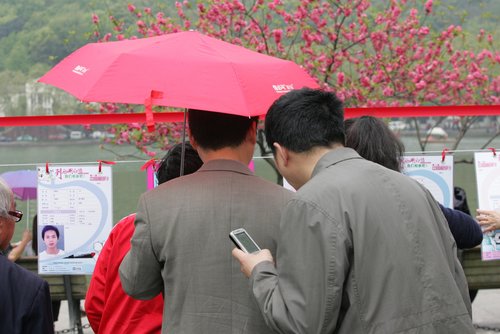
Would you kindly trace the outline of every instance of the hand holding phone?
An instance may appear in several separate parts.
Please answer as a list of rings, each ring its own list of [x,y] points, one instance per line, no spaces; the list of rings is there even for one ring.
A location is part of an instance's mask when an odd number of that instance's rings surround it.
[[[238,248],[247,253],[253,253],[257,252],[261,250],[260,248],[250,236],[246,230],[242,228],[241,228],[234,230],[229,233],[229,237]]]

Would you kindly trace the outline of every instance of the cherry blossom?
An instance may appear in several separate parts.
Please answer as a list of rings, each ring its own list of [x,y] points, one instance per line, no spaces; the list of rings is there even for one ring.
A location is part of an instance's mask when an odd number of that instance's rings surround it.
[[[175,2],[176,16],[168,17],[162,12],[155,12],[152,6],[143,8],[130,4],[126,7],[132,17],[127,20],[110,17],[114,32],[103,31],[98,18],[92,17],[95,27],[94,36],[103,42],[114,38],[118,40],[158,35],[190,29],[195,29],[205,34],[267,54],[294,61],[311,74],[324,89],[335,91],[344,101],[346,107],[362,107],[454,104],[459,105],[488,104],[498,103],[500,98],[500,52],[495,49],[492,35],[482,29],[475,33],[481,48],[477,50],[469,50],[461,43],[457,43],[464,35],[460,26],[451,25],[440,32],[425,24],[427,16],[432,15],[437,4],[430,0],[420,2],[416,1],[388,0],[385,8],[372,8],[372,2],[367,0],[322,2],[306,0],[291,2],[280,0],[257,0],[253,2],[230,0],[184,1]],[[154,134],[145,134],[145,128],[120,128],[120,131],[134,131],[134,135],[120,137],[125,141],[136,142],[141,149],[151,142],[158,142],[161,148],[167,148],[179,134],[179,124],[171,125],[158,125]],[[103,107],[100,112],[117,112],[114,108]],[[124,24],[133,21],[136,25]]]

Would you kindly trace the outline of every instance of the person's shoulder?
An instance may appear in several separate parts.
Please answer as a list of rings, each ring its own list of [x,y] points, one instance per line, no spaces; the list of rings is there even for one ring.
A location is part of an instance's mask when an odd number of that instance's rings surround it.
[[[112,230],[111,233],[120,233],[121,230],[126,229],[131,226],[133,226],[135,220],[136,214],[137,213],[133,213],[126,216],[121,219],[114,225]]]
[[[4,274],[4,277],[10,277],[13,279],[10,283],[12,288],[16,283],[21,285],[25,288],[29,288],[29,286],[37,286],[46,283],[43,279],[26,269],[2,256],[0,256],[0,266],[2,274]]]

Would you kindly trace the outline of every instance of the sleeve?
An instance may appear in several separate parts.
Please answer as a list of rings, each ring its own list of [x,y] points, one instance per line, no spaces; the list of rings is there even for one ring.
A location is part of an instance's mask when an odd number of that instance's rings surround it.
[[[89,323],[95,333],[99,333],[99,329],[101,321],[102,315],[104,311],[105,302],[106,280],[111,251],[112,251],[114,242],[114,236],[116,232],[116,228],[114,228],[104,245],[103,249],[99,255],[87,292],[85,300],[85,309]]]
[[[119,271],[121,283],[124,290],[127,294],[136,299],[145,300],[151,299],[161,293],[163,288],[163,280],[161,274],[162,267],[153,249],[151,235],[150,224],[148,214],[148,203],[143,193],[139,201],[135,223],[135,230],[131,242],[131,248],[121,263]]]
[[[46,281],[40,280],[37,291],[34,298],[28,317],[30,317],[24,323],[26,326],[23,332],[28,333],[53,334],[54,330],[52,312],[51,300],[48,283]]]
[[[349,250],[352,246],[342,226],[326,213],[311,204],[293,200],[287,206],[281,219],[280,236],[276,258],[277,268],[268,262],[261,263],[255,267],[250,278],[250,283],[255,297],[268,326],[278,333],[329,333],[334,331],[338,319],[342,295],[342,288],[348,272],[349,264],[348,258]]]
[[[470,216],[458,210],[446,208],[440,204],[440,207],[448,223],[451,232],[454,238],[459,249],[465,249],[474,247],[478,245],[482,242],[483,235],[479,224]]]

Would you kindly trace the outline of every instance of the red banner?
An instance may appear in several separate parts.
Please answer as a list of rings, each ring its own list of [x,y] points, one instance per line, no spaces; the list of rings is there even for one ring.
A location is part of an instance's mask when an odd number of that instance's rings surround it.
[[[388,117],[424,117],[455,116],[500,116],[500,105],[478,105],[474,106],[422,106],[400,107],[355,108],[345,108],[345,118],[353,118],[365,115],[370,115],[381,118]],[[119,114],[86,114],[66,115],[32,116],[0,117],[0,127],[17,126],[40,126],[73,125],[109,124],[132,123],[145,123],[147,118],[145,113],[123,113]],[[183,122],[183,112],[158,112],[153,114],[154,121],[159,123],[170,122]]]

